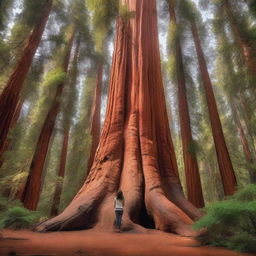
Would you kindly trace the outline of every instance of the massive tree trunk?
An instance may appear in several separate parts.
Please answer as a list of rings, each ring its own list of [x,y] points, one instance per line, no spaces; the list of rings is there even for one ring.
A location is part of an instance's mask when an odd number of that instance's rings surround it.
[[[63,186],[63,182],[65,171],[66,163],[68,148],[69,133],[70,129],[69,125],[65,128],[64,132],[62,148],[61,155],[60,164],[58,172],[58,180],[57,180],[53,198],[53,201],[51,211],[51,216],[56,216],[58,213],[59,206],[60,204],[61,194]]]
[[[60,99],[65,83],[66,82],[62,82],[62,83],[58,85],[52,105],[48,113],[46,118],[38,140],[36,148],[30,169],[30,171],[21,199],[25,207],[31,210],[36,210],[37,206],[40,196],[42,181],[42,177],[43,169],[45,161],[49,146],[49,144],[54,127],[57,115],[59,111],[60,103]],[[70,33],[70,38],[67,45],[64,57],[63,66],[63,71],[67,72],[75,33],[75,29]]]
[[[253,47],[253,43],[251,39],[243,32],[241,28],[242,24],[239,24],[238,20],[237,20],[230,4],[230,0],[224,0],[224,4],[225,10],[229,19],[234,36],[238,43],[240,48],[241,53],[244,59],[245,64],[250,72],[255,78],[256,76],[256,57],[255,50]]]
[[[180,42],[179,35],[176,35],[175,42],[175,47],[174,51],[176,63],[176,72],[178,91],[179,112],[181,133],[183,152],[184,165],[185,171],[187,190],[188,200],[196,206],[196,207],[201,208],[204,206],[204,202],[200,177],[198,165],[195,152],[190,152],[191,146],[193,142],[190,120],[188,105],[186,90],[185,77],[183,62],[182,57],[182,51]],[[169,1],[169,8],[170,18],[171,22],[177,26],[175,11],[173,2]]]
[[[202,49],[198,32],[196,25],[192,22],[191,26],[193,38],[195,44],[201,75],[206,94],[207,103],[208,107],[214,142],[217,155],[218,163],[222,179],[225,195],[232,195],[235,191],[237,184],[232,164],[226,144],[219,116],[215,98],[205,59]]]
[[[100,126],[101,122],[100,118],[101,108],[101,96],[102,88],[103,68],[103,64],[99,63],[97,72],[96,85],[94,95],[93,105],[92,109],[91,118],[91,124],[90,131],[92,138],[92,140],[90,154],[88,161],[87,170],[87,176],[92,166],[95,154],[99,143],[100,135]]]
[[[44,9],[41,16],[28,39],[22,55],[13,72],[11,75],[9,80],[0,97],[0,121],[1,119],[0,128],[0,159],[3,153],[6,148],[6,142],[9,131],[14,124],[15,117],[14,116],[19,104],[19,98],[22,87],[23,84],[32,62],[34,56],[40,42],[48,19],[52,6],[52,0],[45,0]]]
[[[124,192],[125,201],[122,230],[128,230],[132,229],[141,230],[142,219],[147,227],[153,222],[156,229],[172,232],[184,235],[195,235],[195,231],[191,230],[192,219],[201,216],[200,212],[188,201],[184,197],[179,180],[176,160],[168,124],[160,66],[160,58],[158,41],[156,4],[155,0],[123,0],[122,4],[127,4],[128,10],[137,12],[135,18],[128,20],[117,17],[117,30],[110,83],[109,95],[105,122],[98,147],[91,170],[83,186],[68,207],[58,216],[40,224],[35,230],[39,231],[62,230],[70,230],[88,228],[92,227],[112,230],[114,226],[114,215],[113,202],[118,188]],[[145,221],[148,216],[149,222]]]

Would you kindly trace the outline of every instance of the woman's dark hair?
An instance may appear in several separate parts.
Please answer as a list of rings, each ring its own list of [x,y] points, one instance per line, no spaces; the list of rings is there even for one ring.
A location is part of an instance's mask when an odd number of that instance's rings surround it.
[[[117,194],[116,198],[120,200],[124,199],[123,193],[120,189],[117,193]]]

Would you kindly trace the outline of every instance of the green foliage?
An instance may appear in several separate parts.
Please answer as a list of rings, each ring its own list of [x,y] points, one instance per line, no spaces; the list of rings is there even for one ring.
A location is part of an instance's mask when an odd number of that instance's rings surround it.
[[[23,21],[25,24],[29,24],[33,26],[37,21],[40,17],[43,10],[44,10],[45,0],[44,1],[26,0],[24,0],[23,6],[24,10],[20,15],[21,16]]]
[[[112,33],[113,29],[112,27],[115,16],[116,17],[118,13],[118,8],[119,0],[86,0],[86,5],[87,3],[88,8],[92,13],[92,19],[93,31],[95,43],[95,48],[98,53],[104,54],[106,37],[111,33]]]
[[[37,212],[30,211],[27,209],[21,206],[12,206],[7,209],[2,213],[0,215],[0,229],[4,228],[19,229],[25,228],[29,228],[36,224],[39,220],[40,216]]]
[[[45,80],[42,86],[45,87],[52,87],[50,88],[54,87],[59,84],[64,82],[66,77],[66,73],[60,70],[61,69],[57,69],[52,71],[51,71],[46,75]]]
[[[21,55],[21,52],[24,46],[26,39],[29,34],[31,30],[31,26],[25,23],[24,23],[20,20],[18,20],[12,28],[11,33],[11,35],[9,39],[9,43],[11,46],[11,55],[17,58]]]
[[[256,185],[254,184],[250,184],[248,185],[244,188],[239,190],[234,194],[233,198],[236,200],[243,202],[248,202],[256,200]]]
[[[6,28],[6,24],[9,14],[10,8],[12,7],[14,0],[1,0],[0,3],[0,31],[5,29]]]
[[[223,246],[235,250],[241,251],[256,252],[256,185],[249,185],[238,191],[231,197],[226,200],[213,203],[205,207],[206,215],[194,224],[194,229],[199,229],[206,228],[208,233],[200,238],[202,243],[208,243],[215,246]]]
[[[132,11],[129,11],[128,7],[125,3],[124,5],[120,5],[119,10],[119,15],[122,19],[124,22],[128,22],[131,19],[135,17],[136,13],[137,12]]]
[[[249,7],[252,14],[256,17],[256,4],[255,0],[250,0]]]
[[[169,55],[167,65],[167,71],[170,75],[171,81],[175,83],[177,82],[177,65],[176,48],[177,40],[179,36],[179,34],[177,26],[174,22],[170,22],[168,29],[168,40],[167,44],[168,50]]]
[[[180,11],[183,17],[184,17],[191,22],[196,22],[197,18],[198,18],[199,14],[196,7],[195,3],[192,2],[188,0],[183,0],[185,1],[180,1]]]
[[[198,150],[198,146],[196,141],[195,140],[191,140],[193,141],[190,141],[188,148],[189,153],[195,156],[196,156],[196,154]]]
[[[16,17],[14,26],[13,26],[11,31],[11,35],[9,39],[9,42],[12,47],[11,53],[15,58],[19,57],[23,48],[27,38],[40,17],[44,9],[45,0],[43,1],[27,0],[23,0],[22,12],[17,15]]]
[[[4,65],[9,62],[10,55],[9,52],[10,49],[8,44],[1,39],[1,36],[0,39],[0,70],[2,69]]]
[[[22,124],[27,126],[26,128],[22,127],[18,130],[14,129],[10,135],[10,138],[16,139],[15,138],[19,137],[20,143],[15,146],[12,150],[5,153],[5,158],[9,160],[7,162],[6,160],[1,168],[1,189],[11,189],[14,194],[19,184],[23,184],[26,180],[27,175],[28,175],[31,162],[36,143],[42,126],[51,103],[55,93],[56,87],[65,80],[66,74],[60,69],[55,69],[46,74],[43,81],[40,85],[40,90],[38,100],[34,105],[33,109],[28,116],[28,123]],[[17,131],[22,132],[22,136],[20,133],[16,134]]]
[[[96,82],[95,79],[95,75],[94,73],[86,78],[85,85],[82,91],[80,107],[79,106],[78,121],[74,126],[71,135],[70,146],[67,164],[66,173],[64,180],[64,185],[60,208],[63,209],[72,199],[81,187],[84,182],[86,176],[86,172],[87,160],[88,159],[91,142],[90,129],[90,118],[94,92]]]
[[[31,227],[38,222],[41,216],[38,212],[34,211],[30,211],[22,206],[21,202],[17,200],[8,200],[8,199],[4,197],[0,197],[0,229],[7,228],[18,229],[25,228],[29,228]]]

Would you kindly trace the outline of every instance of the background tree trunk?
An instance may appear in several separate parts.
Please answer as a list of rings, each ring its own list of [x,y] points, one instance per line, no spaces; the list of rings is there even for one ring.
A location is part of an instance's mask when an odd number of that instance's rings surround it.
[[[48,18],[51,11],[52,5],[52,0],[45,0],[45,4],[43,12],[41,17],[32,32],[28,39],[22,55],[13,72],[11,75],[9,80],[0,97],[0,121],[1,119],[0,128],[0,159],[2,156],[6,143],[7,137],[11,127],[14,126],[15,114],[19,104],[19,96],[24,82],[27,74],[31,65],[33,58],[41,40]]]
[[[191,27],[193,38],[195,45],[198,58],[199,66],[206,94],[207,103],[208,107],[212,130],[218,162],[223,184],[225,195],[232,195],[235,191],[237,184],[232,164],[226,144],[219,116],[215,98],[213,91],[212,84],[209,75],[203,51],[202,50],[200,40],[197,29],[196,25],[192,22]]]
[[[183,152],[183,156],[186,180],[188,200],[198,208],[202,208],[204,206],[204,202],[199,172],[198,165],[195,152],[190,152],[193,145],[193,141],[190,120],[188,105],[186,87],[185,76],[183,62],[183,58],[181,46],[179,37],[178,32],[176,32],[175,45],[175,50],[176,72],[178,90],[178,94],[179,112],[181,133]],[[169,2],[169,8],[170,18],[171,22],[177,26],[174,4],[171,2]]]
[[[235,16],[235,15],[232,10],[232,7],[229,0],[225,0],[224,3],[225,10],[229,19],[234,36],[237,41],[240,48],[241,53],[244,59],[245,64],[252,75],[252,76],[256,77],[256,58],[252,43],[248,37],[247,39],[247,37],[239,27],[239,25],[241,26]]]
[[[44,164],[46,157],[51,137],[54,127],[57,115],[59,111],[60,103],[60,99],[65,83],[65,81],[57,86],[57,88],[53,103],[50,109],[46,118],[38,140],[36,148],[30,169],[30,171],[22,196],[21,200],[26,208],[32,210],[36,210],[37,206],[40,197],[41,185],[42,187],[41,181]],[[70,36],[64,57],[63,64],[63,68],[64,72],[67,72],[70,58],[71,51],[75,34],[75,29],[74,27],[70,35]]]
[[[69,126],[65,128],[63,140],[61,156],[60,160],[60,164],[58,172],[58,180],[57,180],[55,189],[53,199],[51,210],[51,216],[56,216],[58,213],[59,206],[60,204],[61,194],[63,186],[63,181],[65,173],[66,162],[67,158],[68,144],[70,127]]]
[[[240,121],[236,107],[234,103],[232,101],[231,104],[232,113],[236,126],[239,136],[243,149],[243,150],[245,157],[246,160],[249,166],[248,167],[249,172],[250,180],[252,183],[256,183],[256,169],[252,167],[255,166],[255,162],[253,156],[251,152],[247,138],[246,138],[244,130]]]

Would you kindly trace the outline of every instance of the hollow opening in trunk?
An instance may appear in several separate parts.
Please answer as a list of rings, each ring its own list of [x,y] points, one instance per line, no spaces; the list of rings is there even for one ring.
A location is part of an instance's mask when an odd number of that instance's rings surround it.
[[[140,223],[139,224],[144,227],[148,229],[155,229],[155,224],[153,218],[148,215],[146,209],[144,202],[143,201],[143,205],[140,212],[139,221]]]

